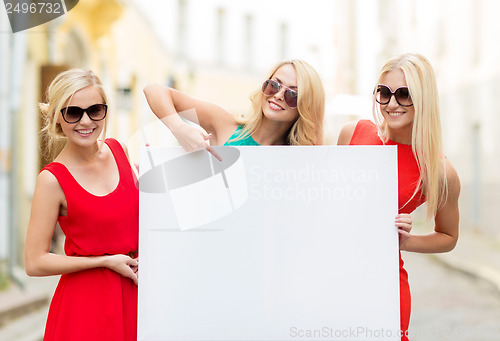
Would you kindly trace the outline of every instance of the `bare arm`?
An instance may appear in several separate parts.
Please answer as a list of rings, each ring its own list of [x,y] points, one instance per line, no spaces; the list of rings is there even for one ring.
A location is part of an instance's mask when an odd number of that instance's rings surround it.
[[[152,84],[144,87],[144,92],[149,105],[154,114],[169,128],[182,146],[188,151],[206,148],[206,141],[210,139],[217,145],[223,144],[235,129],[237,125],[232,116],[227,111],[216,105],[195,99],[176,90],[157,84]],[[179,115],[180,115],[200,125],[210,136],[192,127],[184,122]]]
[[[105,267],[117,272],[121,275],[130,278],[137,284],[137,260],[133,259],[126,255],[117,255],[93,257],[76,257],[61,255],[50,253],[50,244],[60,210],[65,201],[64,193],[56,179],[49,171],[42,171],[38,178],[33,198],[31,213],[27,234],[25,249],[25,259],[26,271],[29,276],[46,276],[64,274],[99,267]]]
[[[438,253],[451,251],[455,246],[457,242],[459,233],[459,213],[458,200],[460,192],[460,182],[457,173],[446,158],[447,166],[447,173],[448,195],[446,203],[438,209],[434,220],[435,224],[434,231],[430,233],[422,235],[411,235],[401,246],[401,250],[424,253]]]

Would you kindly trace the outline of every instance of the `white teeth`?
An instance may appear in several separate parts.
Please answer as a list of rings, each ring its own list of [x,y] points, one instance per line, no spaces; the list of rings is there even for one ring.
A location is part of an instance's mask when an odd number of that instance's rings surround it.
[[[78,130],[79,133],[84,134],[89,134],[94,130],[90,129],[87,129],[89,130]]]
[[[283,108],[276,104],[272,102],[269,102],[270,107],[275,110],[283,110]]]
[[[389,116],[394,117],[398,117],[403,115],[405,113],[399,112],[388,112]]]

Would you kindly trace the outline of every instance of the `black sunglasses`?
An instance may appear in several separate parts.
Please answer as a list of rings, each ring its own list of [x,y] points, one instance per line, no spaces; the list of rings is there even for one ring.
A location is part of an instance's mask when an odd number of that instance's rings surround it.
[[[89,118],[93,121],[98,121],[102,120],[106,117],[107,109],[107,104],[95,104],[85,109],[81,108],[77,106],[71,106],[61,109],[61,112],[64,120],[68,123],[75,123],[79,122],[82,118],[84,113],[86,112]]]
[[[375,100],[380,104],[385,105],[389,103],[393,95],[399,105],[406,107],[413,105],[412,99],[410,95],[408,87],[401,87],[397,88],[394,92],[387,86],[379,83],[375,92]]]
[[[292,109],[297,107],[298,96],[298,92],[287,87],[273,80],[269,79],[263,83],[262,88],[262,93],[266,96],[271,96],[276,94],[280,91],[282,87],[286,89],[284,93],[284,99],[287,105]]]

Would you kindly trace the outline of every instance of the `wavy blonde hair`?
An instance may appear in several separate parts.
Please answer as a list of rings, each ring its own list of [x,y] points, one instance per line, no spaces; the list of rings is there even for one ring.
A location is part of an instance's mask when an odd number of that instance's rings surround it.
[[[290,129],[286,140],[289,145],[318,145],[322,144],[323,136],[323,126],[325,99],[325,94],[321,79],[316,71],[311,65],[304,61],[300,60],[282,61],[274,67],[266,79],[271,79],[279,68],[288,64],[293,66],[296,72],[297,78],[297,82],[298,102],[297,107],[299,115],[298,119],[294,122]],[[246,117],[236,117],[237,124],[243,124],[244,126],[242,133],[239,138],[243,138],[252,134],[259,128],[262,122],[263,115],[261,106],[264,96],[260,88],[250,98],[252,105],[252,112]]]
[[[422,189],[422,193],[426,196],[427,206],[427,218],[433,217],[439,208],[446,200],[447,196],[446,165],[442,151],[442,141],[437,84],[434,71],[429,61],[423,56],[419,54],[404,54],[390,60],[382,67],[377,86],[385,74],[394,70],[403,70],[415,112],[412,130],[412,149],[420,171],[420,178],[413,197]],[[388,138],[388,128],[374,95],[373,101],[374,117],[380,136],[386,143]]]
[[[57,121],[61,113],[61,109],[68,105],[71,101],[73,96],[76,92],[89,86],[93,86],[97,88],[105,105],[108,101],[104,91],[102,83],[98,77],[90,70],[76,69],[72,69],[64,72],[57,75],[49,86],[46,93],[46,102],[40,103],[39,104],[44,124],[41,130],[41,136],[46,142],[46,148],[43,152],[48,160],[52,160],[60,153],[67,141],[66,137]],[[107,119],[106,115],[102,136],[106,136]]]

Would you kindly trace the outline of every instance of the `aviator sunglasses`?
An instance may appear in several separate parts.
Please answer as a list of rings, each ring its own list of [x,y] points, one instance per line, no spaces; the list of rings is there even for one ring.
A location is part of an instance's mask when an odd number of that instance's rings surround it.
[[[271,96],[276,94],[280,91],[282,87],[286,89],[284,93],[284,99],[287,105],[292,109],[297,107],[298,92],[287,87],[273,80],[269,79],[263,83],[262,88],[262,93],[266,96]]]
[[[401,87],[397,88],[394,92],[387,86],[380,83],[375,91],[375,100],[380,104],[385,105],[389,103],[393,95],[399,105],[406,107],[413,105],[412,99],[410,95],[408,87]]]
[[[93,121],[98,121],[102,120],[106,117],[107,109],[107,104],[95,104],[85,109],[81,108],[77,106],[71,106],[61,109],[61,112],[64,120],[68,123],[75,123],[79,122],[82,118],[84,113],[86,112],[89,118]]]

